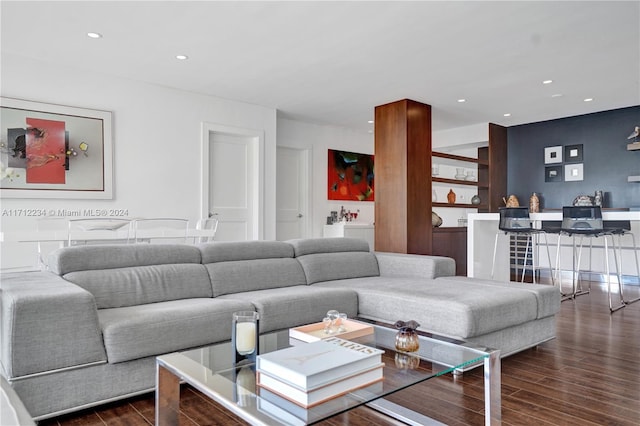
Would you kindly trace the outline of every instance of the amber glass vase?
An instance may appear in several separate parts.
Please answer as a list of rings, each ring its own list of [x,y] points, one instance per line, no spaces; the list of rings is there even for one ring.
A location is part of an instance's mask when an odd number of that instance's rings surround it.
[[[420,325],[415,321],[412,320],[407,322],[402,321],[398,321],[394,324],[398,330],[395,339],[395,346],[398,351],[409,352],[416,352],[419,348],[419,337],[416,330]]]

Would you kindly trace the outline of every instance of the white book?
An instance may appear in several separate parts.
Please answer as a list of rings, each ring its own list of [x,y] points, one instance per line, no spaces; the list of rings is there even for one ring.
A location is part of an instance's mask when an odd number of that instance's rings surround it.
[[[293,402],[298,405],[305,408],[309,408],[322,403],[328,400],[345,394],[354,390],[368,386],[383,379],[383,370],[384,362],[377,366],[319,387],[308,391],[304,391],[297,388],[264,373],[259,373],[257,384],[281,397]]]
[[[302,345],[295,346],[261,355],[257,357],[256,367],[258,372],[265,373],[297,388],[303,391],[307,391],[330,383],[364,370],[378,366],[381,362],[382,350],[346,340],[337,338],[326,339]]]

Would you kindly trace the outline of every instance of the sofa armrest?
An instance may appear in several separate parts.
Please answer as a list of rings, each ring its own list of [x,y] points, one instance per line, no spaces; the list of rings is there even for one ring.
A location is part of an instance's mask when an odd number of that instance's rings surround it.
[[[428,279],[433,279],[439,277],[455,275],[455,260],[451,258],[439,256],[420,255],[382,252],[375,252],[380,272],[380,276],[393,276],[418,277]]]
[[[93,363],[106,361],[106,355],[99,326],[96,306],[93,296],[83,289],[49,272],[30,272],[7,274],[0,276],[1,287],[0,318],[1,359],[4,372],[9,381],[16,380],[24,376]]]

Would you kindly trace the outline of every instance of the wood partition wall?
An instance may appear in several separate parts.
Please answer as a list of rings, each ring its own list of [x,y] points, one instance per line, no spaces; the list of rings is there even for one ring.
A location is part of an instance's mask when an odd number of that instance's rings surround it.
[[[466,227],[456,228],[433,228],[431,218],[433,205],[431,196],[432,186],[432,138],[431,105],[405,99],[375,107],[375,174],[376,184],[375,219],[375,251],[448,256],[456,259],[457,275],[466,275]],[[487,130],[487,145],[478,149],[478,159],[457,158],[478,163],[478,193],[483,202],[481,206],[468,205],[468,209],[478,207],[479,212],[497,212],[506,194],[507,146],[507,132],[505,127],[490,123]],[[467,208],[467,204],[444,205],[440,202],[437,207]],[[458,182],[446,179],[447,183],[469,185],[471,182]],[[437,154],[441,157],[456,158],[453,155]]]
[[[375,168],[376,190],[375,215],[375,250],[400,253],[427,254],[432,253],[432,231],[431,212],[432,206],[431,195],[431,106],[410,100],[406,99],[375,107]]]

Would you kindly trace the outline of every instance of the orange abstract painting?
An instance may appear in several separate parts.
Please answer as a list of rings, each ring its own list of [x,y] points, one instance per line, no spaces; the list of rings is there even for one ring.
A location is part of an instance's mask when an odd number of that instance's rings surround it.
[[[329,149],[328,152],[328,200],[374,201],[374,155],[356,153]]]

